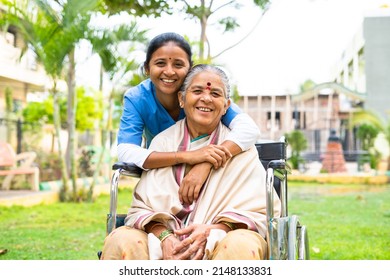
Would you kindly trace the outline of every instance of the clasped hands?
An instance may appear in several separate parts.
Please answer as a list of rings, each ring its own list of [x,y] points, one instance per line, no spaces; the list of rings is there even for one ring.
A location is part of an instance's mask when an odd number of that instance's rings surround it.
[[[199,260],[203,259],[205,252],[206,245],[208,236],[213,225],[193,224],[185,228],[174,231],[174,235],[172,235],[165,239],[161,244],[163,255],[163,260]],[[187,237],[181,240],[179,239],[183,236]]]

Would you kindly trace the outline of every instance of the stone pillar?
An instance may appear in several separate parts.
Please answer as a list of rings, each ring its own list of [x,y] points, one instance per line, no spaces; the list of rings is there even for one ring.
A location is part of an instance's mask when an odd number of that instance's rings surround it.
[[[249,108],[248,102],[249,104],[248,100],[248,96],[244,96],[244,108],[243,109],[245,110],[242,110],[246,113],[248,113],[248,106]]]
[[[260,129],[262,126],[262,116],[263,112],[262,107],[262,97],[263,96],[259,95],[257,97],[257,123]]]
[[[286,100],[286,110],[284,113],[284,122],[283,127],[284,131],[289,131],[291,126],[292,111],[291,108],[291,98],[290,94],[286,94],[285,98]]]
[[[276,110],[276,97],[277,96],[273,95],[271,97],[271,117],[270,115],[271,121],[271,129],[270,131],[271,139],[274,139],[274,135],[276,130],[275,124]]]

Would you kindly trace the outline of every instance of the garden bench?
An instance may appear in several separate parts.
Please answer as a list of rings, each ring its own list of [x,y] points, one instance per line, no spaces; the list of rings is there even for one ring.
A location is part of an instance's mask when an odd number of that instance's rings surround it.
[[[0,176],[5,177],[2,183],[2,190],[9,190],[13,179],[15,175],[26,175],[30,180],[30,184],[33,191],[39,191],[39,168],[32,165],[37,155],[35,152],[27,152],[16,154],[14,150],[10,144],[5,142],[0,142]]]

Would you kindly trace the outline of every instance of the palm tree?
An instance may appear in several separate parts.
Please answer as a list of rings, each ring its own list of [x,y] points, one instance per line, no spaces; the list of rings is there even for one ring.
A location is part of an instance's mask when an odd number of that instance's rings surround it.
[[[62,198],[64,199],[68,189],[69,173],[72,180],[73,192],[73,200],[76,200],[76,187],[75,132],[75,113],[77,101],[75,91],[75,47],[83,39],[90,39],[96,51],[102,59],[102,64],[107,72],[115,73],[118,69],[119,61],[118,57],[111,52],[119,41],[131,41],[135,42],[144,40],[144,32],[137,32],[135,24],[124,26],[111,33],[105,31],[96,33],[94,28],[90,26],[91,17],[98,12],[105,12],[101,0],[71,0],[63,1],[35,0],[31,1],[25,0],[16,1],[6,0],[0,0],[8,9],[5,20],[6,24],[12,24],[20,29],[20,33],[24,39],[32,48],[43,65],[47,73],[53,79],[53,88],[49,91],[53,94],[55,127],[60,155],[63,153],[59,138],[60,122],[57,96],[58,94],[56,85],[59,79],[65,77],[68,86],[67,111],[68,145],[66,153],[66,161],[61,157],[63,165],[62,175],[63,181]],[[166,6],[153,5],[156,10]],[[123,59],[121,64],[132,65]]]
[[[69,138],[66,154],[66,164],[67,170],[62,171],[63,182],[62,199],[67,192],[69,173],[72,181],[73,199],[76,200],[76,183],[75,136],[75,113],[77,101],[75,91],[75,48],[78,43],[86,37],[91,17],[97,10],[100,6],[101,0],[85,0],[81,1],[75,0],[60,1],[38,0],[29,1],[23,0],[17,2],[6,0],[0,0],[9,8],[7,14],[8,21],[20,29],[20,33],[26,41],[36,53],[38,58],[42,63],[46,71],[53,81],[53,88],[49,91],[53,94],[54,112],[59,112],[57,107],[58,103],[57,97],[58,93],[56,87],[58,79],[63,77],[64,72],[66,71],[66,80],[68,87],[67,125]],[[54,116],[56,120],[55,124],[57,137],[59,139],[60,124],[59,113]],[[62,153],[62,148],[58,139],[59,148],[59,152]]]
[[[59,27],[55,23],[55,18],[49,17],[39,9],[33,9],[28,1],[19,1],[18,3],[6,0],[1,0],[1,3],[8,7],[8,11],[2,15],[1,22],[3,26],[12,25],[18,28],[18,33],[22,36],[26,43],[22,53],[23,54],[29,46],[35,52],[39,61],[43,66],[48,76],[51,78],[52,86],[49,91],[53,96],[53,103],[54,111],[53,116],[55,129],[57,138],[58,149],[60,156],[63,152],[59,135],[61,123],[59,109],[57,82],[61,77],[65,63],[65,59],[69,46],[69,42],[65,36],[59,36],[57,28]],[[61,156],[61,165],[62,181],[63,185],[60,192],[60,197],[63,201],[68,190],[68,185],[69,177],[66,168],[66,162]]]
[[[122,56],[118,50],[119,45],[122,43],[130,44],[130,49],[135,42],[146,42],[145,31],[138,31],[136,23],[132,23],[130,24],[122,25],[113,30],[106,29],[104,30],[90,30],[87,38],[92,45],[92,50],[99,55],[101,62],[101,73],[100,90],[102,90],[103,79],[102,78],[103,73],[107,74],[110,82],[113,86],[110,92],[108,99],[107,117],[104,125],[102,137],[102,149],[94,173],[92,182],[90,186],[87,200],[92,201],[93,192],[96,182],[97,177],[100,171],[100,167],[105,153],[106,143],[108,138],[108,134],[112,129],[112,104],[115,93],[117,89],[115,85],[120,85],[120,81],[128,72],[136,69],[137,65],[134,60],[130,60]]]
[[[387,170],[390,171],[390,123],[389,119],[386,119],[382,117],[374,112],[369,110],[362,110],[354,113],[352,119],[352,125],[358,126],[364,124],[369,124],[376,128],[376,129],[380,132],[378,133],[383,135],[386,141],[388,146],[389,154],[387,158]]]

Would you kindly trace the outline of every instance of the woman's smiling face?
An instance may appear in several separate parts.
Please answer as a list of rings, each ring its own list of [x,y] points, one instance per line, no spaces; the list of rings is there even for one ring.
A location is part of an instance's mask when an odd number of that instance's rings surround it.
[[[169,42],[157,49],[153,54],[146,70],[155,86],[157,95],[168,95],[177,94],[190,68],[190,62],[187,53],[174,42]]]
[[[219,75],[209,71],[204,71],[195,75],[191,83],[187,89],[184,97],[179,93],[179,100],[183,103],[185,112],[187,117],[187,124],[192,137],[196,137],[205,134],[210,134],[217,126],[230,104],[230,101],[226,97],[225,87]]]

